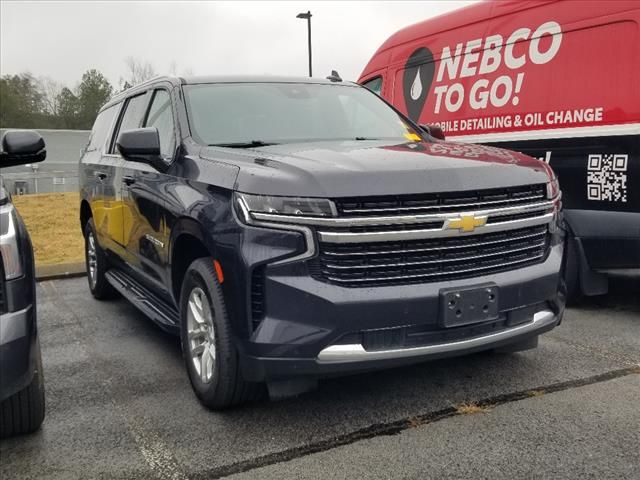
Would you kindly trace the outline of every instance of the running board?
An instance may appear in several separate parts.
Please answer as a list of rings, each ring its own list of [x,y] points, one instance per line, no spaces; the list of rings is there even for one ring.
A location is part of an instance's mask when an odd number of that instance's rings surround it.
[[[160,298],[129,275],[120,270],[113,268],[107,271],[105,275],[108,281],[119,293],[133,304],[137,308],[162,328],[173,333],[179,333],[179,313],[174,307]]]

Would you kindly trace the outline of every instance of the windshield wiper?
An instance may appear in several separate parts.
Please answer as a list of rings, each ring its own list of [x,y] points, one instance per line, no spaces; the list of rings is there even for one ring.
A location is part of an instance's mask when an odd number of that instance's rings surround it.
[[[356,139],[354,140],[358,141],[375,140],[382,140],[379,138],[371,137],[367,137],[359,136],[354,138]]]
[[[279,143],[271,142],[265,142],[261,140],[252,140],[247,142],[239,142],[223,143],[209,144],[208,146],[224,147],[231,148],[246,148],[261,147],[273,145],[277,145]]]

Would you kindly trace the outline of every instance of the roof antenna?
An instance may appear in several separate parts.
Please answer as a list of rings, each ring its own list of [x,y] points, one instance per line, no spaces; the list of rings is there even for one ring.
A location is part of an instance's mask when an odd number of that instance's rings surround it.
[[[326,77],[326,79],[330,80],[332,82],[342,82],[342,79],[336,70],[332,70],[331,73],[331,75]]]

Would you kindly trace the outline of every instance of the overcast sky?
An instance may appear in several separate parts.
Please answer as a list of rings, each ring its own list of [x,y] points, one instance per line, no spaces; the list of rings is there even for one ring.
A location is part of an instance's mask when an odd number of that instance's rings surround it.
[[[254,74],[307,75],[307,22],[296,18],[297,13],[311,9],[314,76],[326,76],[335,68],[344,79],[355,80],[373,53],[387,37],[402,27],[464,6],[474,2],[458,1],[293,2],[167,2],[153,1],[131,2],[122,1],[104,2],[59,1],[19,2],[1,0],[0,5],[0,68],[2,75],[28,71],[37,76],[47,76],[73,87],[86,69],[97,68],[117,87],[121,78],[126,75],[125,57],[131,56],[149,61],[160,74],[169,73],[173,61],[178,74]]]

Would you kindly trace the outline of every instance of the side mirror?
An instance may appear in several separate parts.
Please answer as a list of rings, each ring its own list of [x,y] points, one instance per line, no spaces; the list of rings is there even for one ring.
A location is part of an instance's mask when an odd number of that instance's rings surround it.
[[[445,140],[445,135],[441,127],[437,125],[433,125],[425,124],[419,126],[427,133],[431,136],[437,139],[441,140]]]
[[[46,158],[45,142],[40,134],[31,130],[12,130],[5,133],[2,139],[2,151],[0,154],[0,167],[5,168],[18,165],[41,162]]]
[[[159,133],[155,127],[149,128],[142,128],[124,131],[119,134],[116,144],[118,150],[123,157],[129,161],[148,164],[161,171],[166,169],[166,164],[161,156]]]

